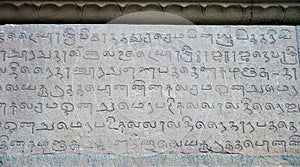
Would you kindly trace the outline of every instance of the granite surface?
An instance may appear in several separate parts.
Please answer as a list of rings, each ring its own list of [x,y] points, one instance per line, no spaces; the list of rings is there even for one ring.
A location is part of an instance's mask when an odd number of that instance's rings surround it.
[[[101,160],[102,166],[153,166],[155,161],[160,166],[180,166],[222,164],[228,166],[232,163],[238,166],[266,165],[285,166],[299,166],[300,143],[299,52],[299,28],[294,26],[200,26],[186,25],[174,26],[158,25],[154,26],[148,25],[0,25],[0,153],[1,157],[0,166],[40,166],[48,162],[52,166],[99,166]]]

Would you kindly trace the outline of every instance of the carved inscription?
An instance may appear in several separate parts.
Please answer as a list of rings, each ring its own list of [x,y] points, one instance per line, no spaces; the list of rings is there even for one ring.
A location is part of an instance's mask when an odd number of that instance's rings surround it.
[[[23,154],[116,153],[123,154],[186,153],[300,153],[300,108],[299,55],[295,27],[289,26],[175,26],[125,25],[5,25],[0,27],[0,154],[19,153]]]

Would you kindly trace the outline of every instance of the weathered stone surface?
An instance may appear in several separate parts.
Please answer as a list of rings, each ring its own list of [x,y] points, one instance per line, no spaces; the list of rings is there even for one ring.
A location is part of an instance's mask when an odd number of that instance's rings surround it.
[[[202,154],[168,154],[142,155],[123,155],[93,154],[65,154],[43,155],[31,155],[19,156],[13,155],[7,156],[9,155],[0,156],[0,166],[28,166],[32,167],[39,166],[62,166],[66,167],[73,166],[101,166],[105,167],[124,166],[136,166],[140,167],[149,166],[174,166],[178,167],[185,166],[245,166],[276,166],[295,167],[299,166],[300,162],[300,154],[260,154],[262,155],[254,154],[208,154],[204,153]]]
[[[1,154],[71,154],[76,153],[89,154],[102,153],[144,155],[162,154],[227,153],[287,154],[300,153],[299,58],[295,26],[170,26],[130,25],[3,25],[0,32],[0,126]]]
[[[0,24],[17,23],[89,23],[107,23],[122,16],[125,16],[136,12],[153,11],[159,12],[162,14],[168,14],[172,13],[179,16],[183,17],[193,23],[201,25],[205,24],[224,25],[242,24],[244,25],[248,24],[253,25],[261,24],[295,25],[300,23],[300,4],[298,0],[293,0],[289,1],[285,0],[279,0],[270,2],[270,0],[261,0],[255,1],[251,0],[251,4],[247,1],[233,0],[227,0],[193,1],[162,1],[160,0],[155,2],[146,0],[147,1],[136,1],[128,0],[124,1],[88,0],[77,0],[71,1],[59,0],[45,1],[35,0],[33,1],[5,0],[0,1]],[[131,24],[136,21],[133,19],[125,24]],[[170,24],[166,20],[165,24]],[[157,17],[158,21],[161,17]]]

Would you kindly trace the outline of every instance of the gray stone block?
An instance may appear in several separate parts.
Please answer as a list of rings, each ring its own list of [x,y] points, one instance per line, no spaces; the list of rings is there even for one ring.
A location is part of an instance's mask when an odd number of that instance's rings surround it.
[[[170,157],[174,156],[197,159],[197,163],[205,164],[205,156],[210,159],[231,158],[236,155],[224,154],[242,154],[251,159],[250,154],[260,154],[265,157],[270,156],[281,165],[287,162],[286,156],[294,160],[288,165],[299,164],[295,155],[300,151],[299,57],[296,26],[215,26],[119,25],[5,25],[0,27],[0,134],[2,161],[8,164],[8,159],[15,157],[28,165],[28,161],[23,155],[34,158],[47,155],[48,158],[65,157],[68,162],[73,158],[87,159],[87,156],[115,158],[119,155],[133,156],[141,162],[141,157]],[[153,159],[147,158],[149,166]],[[238,159],[246,158],[238,155]]]

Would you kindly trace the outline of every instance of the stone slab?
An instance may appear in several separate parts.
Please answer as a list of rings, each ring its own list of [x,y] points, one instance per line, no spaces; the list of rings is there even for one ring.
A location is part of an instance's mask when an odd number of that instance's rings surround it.
[[[5,25],[0,27],[0,139],[1,143],[0,152],[4,155],[32,155],[41,154],[45,155],[90,154],[118,154],[152,156],[163,154],[283,154],[294,154],[300,152],[300,138],[299,57],[296,30],[296,26],[213,26],[121,25]]]
[[[147,166],[169,166],[180,167],[201,166],[205,167],[212,166],[268,166],[276,167],[274,166],[296,167],[300,165],[300,158],[299,154],[260,154],[262,155],[254,154],[208,154],[205,153],[201,154],[159,154],[147,156],[118,155],[98,154],[66,154],[44,155],[24,155],[26,156],[7,155],[0,157],[0,166],[28,166],[32,167],[37,166],[63,166],[67,167],[74,166],[101,166],[106,167],[125,166],[123,167],[130,166],[144,167]]]

